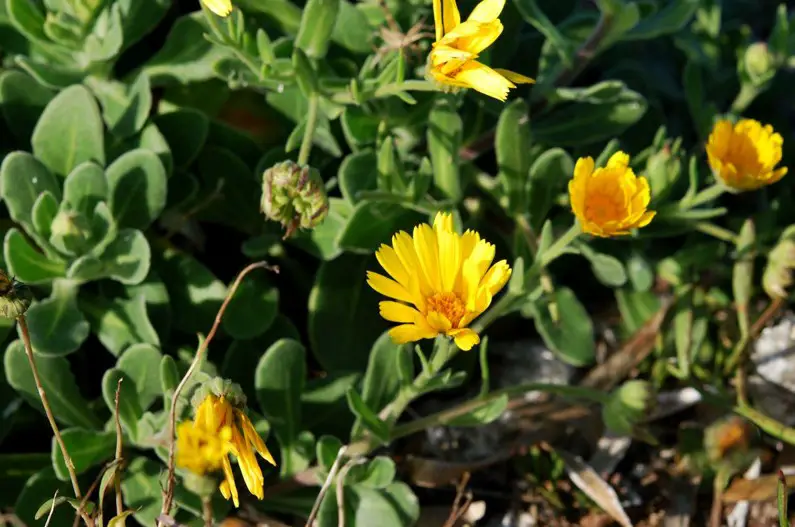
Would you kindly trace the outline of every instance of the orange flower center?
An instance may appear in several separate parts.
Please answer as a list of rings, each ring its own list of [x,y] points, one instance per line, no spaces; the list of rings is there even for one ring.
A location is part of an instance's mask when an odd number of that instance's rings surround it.
[[[734,133],[730,142],[730,147],[727,151],[723,162],[734,165],[740,174],[748,173],[755,174],[761,170],[757,147],[754,141],[749,135],[742,133]]]
[[[612,194],[597,192],[587,198],[585,210],[585,217],[597,224],[603,224],[610,221],[617,221],[624,217],[625,213],[625,208],[622,200],[623,196]]]
[[[434,294],[426,299],[427,313],[436,312],[442,315],[450,321],[452,327],[457,328],[466,311],[464,303],[456,293],[450,292],[439,292]]]

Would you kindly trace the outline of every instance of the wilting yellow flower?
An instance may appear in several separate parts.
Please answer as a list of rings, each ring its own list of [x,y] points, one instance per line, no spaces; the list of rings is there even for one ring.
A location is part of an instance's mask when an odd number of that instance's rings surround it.
[[[219,488],[226,499],[232,499],[235,505],[239,507],[239,499],[228,453],[233,454],[236,458],[246,486],[251,493],[260,499],[264,497],[263,485],[264,478],[256,459],[255,451],[272,465],[276,464],[271,454],[243,410],[235,407],[224,397],[210,394],[199,405],[193,422],[181,423],[178,430],[177,464],[199,474],[223,470],[224,479]]]
[[[716,123],[709,137],[706,149],[710,165],[715,175],[727,186],[737,190],[754,190],[779,181],[787,172],[787,167],[775,168],[782,158],[782,136],[774,131],[770,125],[763,125],[756,120],[743,119],[733,125],[727,120],[721,120]]]
[[[426,223],[414,227],[413,236],[401,230],[392,237],[392,246],[382,245],[375,254],[379,262],[391,278],[369,271],[367,281],[374,290],[394,300],[380,302],[380,314],[384,319],[401,324],[388,331],[396,343],[404,343],[429,338],[442,334],[452,337],[459,348],[469,350],[480,341],[478,334],[467,326],[488,308],[494,295],[504,286],[511,274],[511,269],[504,259],[492,265],[496,247],[482,239],[476,231],[468,230],[462,235],[454,232],[451,214],[437,213],[432,227]]]
[[[516,87],[514,83],[534,83],[533,79],[517,73],[501,69],[493,69],[475,60],[479,54],[494,42],[504,29],[498,18],[505,4],[505,0],[483,0],[478,4],[465,22],[461,23],[460,16],[455,0],[433,0],[436,40],[429,56],[429,73],[439,83],[459,87],[471,88],[502,101],[506,100],[509,89]]]
[[[233,6],[231,0],[200,0],[210,11],[219,16],[224,17],[228,16],[232,12]]]
[[[646,226],[654,218],[655,212],[646,210],[650,200],[650,187],[645,177],[637,177],[629,166],[629,156],[623,152],[613,154],[604,168],[594,168],[594,160],[590,157],[580,158],[576,164],[573,178],[569,183],[569,191],[572,209],[584,232],[601,237],[629,234],[630,229]]]

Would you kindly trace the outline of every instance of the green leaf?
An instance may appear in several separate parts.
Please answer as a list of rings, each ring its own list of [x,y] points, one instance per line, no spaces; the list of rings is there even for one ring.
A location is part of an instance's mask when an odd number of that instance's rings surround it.
[[[595,355],[595,346],[592,322],[588,314],[571,289],[562,287],[555,290],[550,296],[550,303],[554,303],[558,313],[558,321],[553,320],[550,311],[551,305],[547,303],[537,302],[531,304],[535,325],[547,346],[556,353],[564,361],[575,366],[586,366],[593,362]]]
[[[366,366],[372,344],[387,327],[378,314],[378,295],[365,283],[366,269],[375,269],[377,264],[372,257],[343,254],[335,259],[321,264],[309,300],[309,330],[310,348],[325,371],[362,371]]]
[[[691,19],[700,6],[700,0],[682,0],[677,2],[667,3],[659,10],[653,13],[651,16],[645,17],[628,32],[622,36],[622,40],[628,41],[635,40],[644,40],[657,38],[664,35],[677,32],[683,29]]]
[[[0,108],[9,129],[22,144],[29,144],[36,122],[46,106],[54,96],[54,92],[40,84],[27,74],[16,70],[6,70],[0,76]]]
[[[108,408],[112,414],[115,413],[115,395],[118,386],[119,388],[119,420],[127,434],[134,440],[138,437],[138,422],[143,415],[143,410],[139,401],[137,387],[134,380],[128,376],[122,371],[116,368],[112,368],[106,371],[102,379],[102,392],[103,398]],[[122,380],[120,387],[118,383],[121,378]]]
[[[50,356],[58,356],[67,355],[77,350],[89,335],[90,326],[79,309],[76,301],[77,287],[69,281],[55,281],[50,298],[34,303],[28,310],[26,315],[32,344],[35,351],[40,354]]]
[[[56,479],[52,471],[51,464],[48,458],[48,468],[40,471],[35,474],[26,481],[15,503],[12,498],[11,503],[14,507],[14,514],[27,525],[36,525],[40,523],[35,521],[35,515],[43,501],[52,497],[57,490],[61,496],[69,496],[73,491],[71,485]],[[69,508],[61,507],[55,509],[50,525],[59,526],[71,525],[74,519],[74,511]]]
[[[360,4],[354,4],[345,0],[339,0],[339,9],[336,18],[336,22],[331,37],[332,41],[351,51],[364,54],[368,54],[372,51],[371,42],[374,31],[367,18],[362,9],[359,9]]]
[[[243,280],[229,304],[225,315],[222,321],[222,325],[229,335],[236,339],[244,340],[253,338],[265,333],[273,322],[278,312],[279,290],[267,281],[269,280],[248,275]]]
[[[624,266],[620,260],[610,255],[596,252],[585,244],[583,243],[578,245],[582,255],[589,260],[593,272],[597,279],[603,284],[609,287],[621,287],[627,282],[627,275]]]
[[[100,428],[100,422],[91,411],[88,403],[82,396],[71,372],[69,362],[62,357],[53,357],[36,354],[35,358],[43,387],[48,396],[49,402],[56,420],[67,425],[95,429]],[[4,366],[7,381],[27,402],[37,409],[41,409],[41,404],[23,344],[20,340],[15,340],[7,346],[4,358]]]
[[[81,85],[74,85],[63,90],[48,104],[36,125],[31,140],[34,155],[40,160],[55,174],[65,176],[81,163],[93,160],[104,166],[105,160],[103,127],[97,103],[87,89]]]
[[[45,190],[35,202],[32,213],[32,220],[34,231],[43,239],[49,239],[51,232],[51,226],[58,212],[59,206],[58,202],[51,192]]]
[[[202,11],[198,11],[178,18],[166,38],[166,42],[155,55],[144,65],[142,73],[149,77],[152,86],[160,86],[176,82],[182,84],[207,80],[216,77],[213,68],[214,63],[229,55],[228,51],[207,41],[204,36],[207,29]]]
[[[319,259],[329,261],[340,255],[342,251],[337,242],[338,235],[344,227],[351,213],[351,207],[348,202],[340,198],[333,197],[329,199],[329,212],[322,224],[310,231],[301,231],[290,239],[291,243],[299,247]]]
[[[148,317],[144,296],[140,294],[130,299],[117,298],[110,299],[103,296],[89,297],[82,298],[80,304],[84,312],[88,315],[92,329],[107,350],[115,356],[119,356],[122,351],[135,344],[142,343],[154,346],[160,346],[159,338]]]
[[[374,489],[363,486],[346,486],[343,493],[344,514],[346,527],[367,527],[372,525],[373,518],[378,518],[378,527],[409,527],[416,524],[420,514],[419,501],[408,486],[401,482],[394,482],[385,489]],[[332,492],[322,501],[317,520],[318,527],[338,527],[338,519],[337,500]]]
[[[38,4],[25,1],[26,0],[8,0],[5,4],[4,10],[14,27],[30,40],[36,42],[41,43],[48,42],[49,38],[44,31],[45,17],[41,11]]]
[[[82,510],[90,514],[94,510],[95,506],[93,502],[89,501],[83,505],[81,510],[81,504],[82,500],[78,500],[74,498],[68,498],[63,496],[59,496],[53,499],[49,499],[40,506],[35,515],[36,520],[42,518],[46,515],[53,509],[64,503],[69,503],[75,511]],[[68,482],[68,476],[66,479],[58,478]],[[62,470],[66,470],[65,464]],[[62,459],[59,460],[63,463]]]
[[[84,77],[84,73],[78,70],[73,66],[61,66],[51,63],[43,63],[22,55],[19,55],[13,58],[16,65],[42,85],[53,90],[61,90],[73,85],[81,83]]]
[[[116,437],[113,431],[104,432],[75,428],[63,430],[62,436],[76,473],[81,474],[93,467],[113,458],[115,450]],[[63,481],[68,481],[70,476],[60,448],[54,438],[51,447],[51,456],[54,470],[57,477]]]
[[[401,387],[401,380],[395,371],[397,359],[400,354],[411,356],[403,346],[394,343],[388,332],[385,332],[374,342],[369,358],[362,386],[362,398],[365,404],[378,413],[390,402],[394,399]],[[361,434],[363,423],[358,418],[351,433],[352,438]]]
[[[361,422],[362,427],[369,431],[383,443],[388,443],[390,436],[388,424],[380,418],[373,409],[369,407],[355,389],[351,387],[346,394],[348,403],[350,409],[357,417],[358,422]]]
[[[503,193],[508,199],[507,209],[510,214],[518,214],[527,211],[526,196],[526,183],[528,171],[530,167],[530,135],[527,104],[521,99],[517,99],[513,102],[505,106],[499,117],[495,138],[495,149],[499,170],[498,177],[503,188]]]
[[[163,393],[159,375],[162,358],[160,351],[153,345],[145,343],[138,343],[127,348],[118,360],[116,367],[134,382],[141,408],[146,411]]]
[[[355,151],[366,145],[371,145],[375,143],[379,126],[381,119],[378,115],[367,112],[364,108],[357,106],[347,106],[342,115],[340,121],[345,138],[351,148]]]
[[[175,390],[179,383],[181,378],[176,362],[170,355],[165,355],[161,358],[161,362],[159,368],[161,392],[165,395]]]
[[[127,285],[133,285],[138,284],[144,280],[149,272],[151,264],[151,254],[149,244],[145,235],[138,229],[121,229],[116,237],[102,253],[100,257],[104,266],[105,274],[110,278]]]
[[[126,520],[128,516],[132,515],[135,511],[131,510],[127,510],[118,515],[111,518],[108,523],[108,527],[126,527]]]
[[[89,85],[96,95],[102,107],[104,120],[111,133],[118,138],[122,139],[133,135],[141,131],[149,116],[152,105],[152,93],[147,75],[139,75],[133,84],[127,85],[120,82],[91,79]]]
[[[110,196],[109,206],[119,226],[143,229],[149,226],[159,215],[166,203],[167,175],[162,163],[152,151],[137,149],[128,152],[117,159],[106,170]]]
[[[295,46],[305,52],[308,57],[315,59],[323,59],[327,53],[339,9],[340,0],[308,0],[303,9],[301,22],[295,42]]]
[[[301,428],[301,396],[306,378],[305,349],[299,342],[291,339],[281,339],[269,347],[258,363],[255,374],[255,386],[260,409],[269,422],[282,445],[287,446],[297,439]]]
[[[42,163],[31,155],[25,152],[13,152],[5,156],[0,167],[0,193],[5,201],[10,215],[13,220],[24,225],[31,225],[33,207],[38,196],[45,191],[52,193],[58,199],[61,195],[60,188],[56,179]]]
[[[297,341],[289,339],[281,339],[268,348],[257,366],[255,374],[255,386],[260,409],[269,422],[277,437],[282,448],[281,474],[285,476],[301,469],[296,465],[302,449],[301,428],[301,398],[306,376],[306,360],[304,347]]]
[[[615,294],[621,318],[622,324],[629,335],[633,334],[641,328],[647,321],[651,319],[660,307],[660,299],[652,290],[639,292],[633,291],[625,287],[621,289],[616,290]]]
[[[561,147],[586,145],[606,140],[618,136],[635,123],[646,113],[647,103],[643,96],[625,87],[618,96],[611,96],[599,102],[577,102],[565,103],[536,118],[533,125],[533,137],[537,142]]]
[[[393,483],[396,475],[396,469],[395,462],[390,458],[383,456],[377,456],[367,463],[353,466],[349,471],[345,479],[345,485],[358,485],[374,489],[383,489]]]
[[[345,157],[340,166],[337,176],[343,198],[353,206],[360,200],[356,196],[360,191],[377,190],[377,172],[372,168],[376,166],[376,157],[373,149],[366,149],[351,154]]]
[[[429,153],[434,170],[433,172],[435,185],[442,191],[445,196],[455,201],[459,201],[463,197],[459,169],[458,152],[462,143],[462,135],[463,123],[450,98],[438,96],[429,115],[427,137]]]
[[[51,259],[29,243],[23,234],[15,228],[11,228],[6,234],[4,241],[3,254],[9,274],[16,276],[21,281],[32,284],[49,282],[65,275],[66,267],[65,262]]]
[[[542,153],[533,163],[530,169],[528,182],[529,188],[529,204],[528,209],[531,216],[531,225],[535,228],[540,229],[544,222],[556,196],[565,186],[568,179],[573,174],[574,163],[569,153],[560,148],[552,148]]]
[[[467,414],[462,415],[446,422],[445,426],[466,427],[473,427],[485,425],[494,421],[500,417],[506,409],[509,401],[508,396],[504,394],[479,407],[475,410]]]
[[[182,168],[188,167],[198,156],[208,137],[209,131],[209,122],[207,116],[203,113],[189,108],[185,108],[180,110],[159,115],[153,121],[167,141],[173,156],[175,166]]]
[[[207,332],[212,325],[217,312],[225,298],[227,293],[227,287],[215,277],[205,266],[188,254],[171,249],[167,249],[159,259],[157,270],[168,290],[174,316],[174,326],[187,333]]]
[[[133,459],[125,471],[125,475],[121,486],[125,505],[133,511],[133,517],[142,525],[153,525],[157,522],[157,518],[160,514],[162,503],[160,476],[162,469],[161,464],[145,457],[138,457]]]
[[[339,452],[343,445],[341,441],[337,438],[332,436],[324,435],[316,442],[316,457],[319,465],[324,471],[328,472],[336,460]]]
[[[338,245],[342,248],[352,252],[371,254],[383,243],[388,243],[394,233],[403,230],[409,230],[424,219],[422,215],[397,203],[373,201],[361,201],[356,205],[350,217],[338,237]]]
[[[108,156],[109,163],[126,153],[133,150],[142,149],[155,153],[165,169],[167,176],[173,172],[173,160],[170,149],[168,144],[156,125],[148,122],[140,133],[130,137],[120,142],[115,142],[110,145],[111,150]]]

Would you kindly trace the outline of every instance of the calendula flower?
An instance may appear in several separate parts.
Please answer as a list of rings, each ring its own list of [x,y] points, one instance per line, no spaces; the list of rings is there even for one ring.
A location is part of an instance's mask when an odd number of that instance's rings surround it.
[[[201,0],[202,4],[204,4],[210,11],[219,16],[224,17],[228,16],[232,12],[233,6],[231,0]]]
[[[569,191],[572,209],[584,232],[602,237],[628,234],[631,229],[647,226],[656,213],[646,209],[650,201],[650,188],[647,180],[643,177],[637,177],[629,166],[629,155],[619,151],[611,156],[606,166],[595,169],[594,160],[590,157],[580,158],[576,164],[573,178],[569,183]]]
[[[265,480],[257,461],[255,452],[272,465],[276,464],[271,454],[243,410],[232,405],[226,397],[209,394],[199,404],[193,422],[181,423],[178,430],[177,457],[177,464],[199,474],[203,474],[221,469],[224,475],[224,479],[220,486],[221,493],[227,499],[232,499],[235,505],[239,507],[239,498],[228,453],[235,455],[245,483],[250,493],[260,499],[264,497],[263,485]]]
[[[770,125],[763,125],[756,120],[743,119],[733,125],[727,120],[721,120],[716,123],[709,137],[706,149],[709,162],[714,174],[727,186],[738,191],[754,190],[779,181],[787,172],[787,167],[774,168],[782,159],[782,136],[774,131]]]
[[[516,87],[514,83],[534,83],[533,79],[511,71],[500,69],[493,69],[475,60],[481,52],[491,45],[502,32],[503,26],[498,18],[505,4],[505,0],[483,0],[475,8],[466,21],[462,23],[455,0],[433,0],[436,37],[430,56],[428,69],[431,77],[441,84],[457,87],[471,88],[502,101],[506,100],[509,89]]]
[[[367,281],[374,290],[394,300],[380,302],[380,314],[384,319],[401,324],[388,331],[395,343],[405,343],[445,335],[452,337],[459,348],[469,350],[480,341],[478,334],[467,326],[488,308],[494,295],[504,286],[511,274],[511,269],[505,260],[492,264],[495,254],[495,247],[481,238],[477,232],[469,230],[462,235],[454,232],[451,214],[438,213],[432,226],[423,223],[414,228],[412,236],[402,230],[392,237],[392,246],[382,245],[375,254],[379,262],[391,278],[369,271]]]

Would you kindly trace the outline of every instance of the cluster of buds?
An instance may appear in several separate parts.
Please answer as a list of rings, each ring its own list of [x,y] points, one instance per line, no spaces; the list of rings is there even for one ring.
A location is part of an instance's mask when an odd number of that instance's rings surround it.
[[[271,220],[280,222],[286,229],[284,239],[288,238],[298,229],[311,229],[321,224],[327,215],[329,206],[324,184],[317,170],[307,166],[302,166],[288,160],[275,165],[264,172],[262,182],[262,192],[261,211]]]

